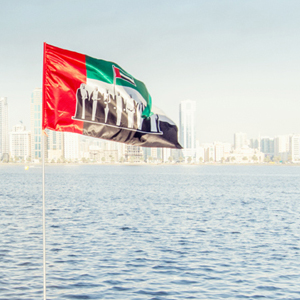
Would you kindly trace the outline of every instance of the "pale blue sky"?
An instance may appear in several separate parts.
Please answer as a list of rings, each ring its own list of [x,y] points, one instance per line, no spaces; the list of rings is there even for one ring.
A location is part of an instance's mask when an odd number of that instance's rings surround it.
[[[144,82],[152,96],[153,102],[178,124],[179,101],[187,99],[197,100],[198,137],[201,142],[224,141],[232,142],[234,132],[246,132],[249,138],[256,137],[260,134],[273,136],[278,134],[300,133],[300,83],[300,1],[257,0],[155,1],[91,1],[62,0],[46,1],[1,1],[0,20],[0,96],[8,97],[11,127],[22,119],[29,130],[30,124],[30,94],[35,87],[41,87],[43,42],[99,58],[114,61],[134,76]]]

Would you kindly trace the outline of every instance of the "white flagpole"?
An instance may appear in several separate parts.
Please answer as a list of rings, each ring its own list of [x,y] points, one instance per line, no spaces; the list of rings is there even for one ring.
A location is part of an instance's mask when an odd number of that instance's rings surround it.
[[[46,300],[46,234],[45,213],[45,149],[45,133],[41,127],[42,139],[41,137],[42,147],[42,179],[43,209],[43,288],[44,300]],[[44,43],[43,50],[43,77],[42,98],[42,106],[44,109],[45,93],[45,75],[46,69],[45,71],[46,51],[46,43]],[[43,116],[44,118],[44,114],[43,112]]]
[[[46,300],[46,237],[45,218],[45,136],[44,138],[45,135],[43,131],[42,132],[42,174],[43,172],[42,179],[43,207],[43,284],[44,300]]]

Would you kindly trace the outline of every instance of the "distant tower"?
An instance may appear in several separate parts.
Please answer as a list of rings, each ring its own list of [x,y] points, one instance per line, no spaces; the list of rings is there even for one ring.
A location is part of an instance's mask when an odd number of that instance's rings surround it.
[[[34,161],[38,161],[42,159],[42,129],[41,131],[42,123],[42,90],[41,88],[37,88],[33,90],[31,97],[31,104],[30,102],[31,114],[30,118],[31,126],[31,160]],[[47,152],[47,147],[45,147],[45,155]],[[45,145],[47,140],[48,139],[45,139]],[[45,157],[47,157],[46,154]]]
[[[8,120],[8,108],[7,99],[7,97],[0,98],[0,160],[4,159],[5,154],[8,158],[9,150],[9,139]]]
[[[291,134],[289,138],[289,152],[292,162],[296,162],[299,163],[300,161],[300,134]]]
[[[47,128],[46,132],[48,136],[47,139],[47,149],[48,149],[47,153],[48,161],[50,162],[54,161],[56,162],[64,157],[64,142],[63,137],[64,139],[64,134],[65,133],[56,131],[48,130]]]
[[[235,150],[240,149],[245,146],[248,146],[247,135],[246,133],[238,132],[240,133],[235,133],[234,136],[234,148]]]
[[[67,160],[74,161],[79,160],[79,150],[80,142],[79,135],[74,133],[69,132],[65,132],[64,135],[64,158]]]
[[[10,153],[13,158],[18,159],[16,160],[23,159],[25,162],[31,155],[31,149],[30,151],[31,145],[30,132],[26,131],[26,127],[24,126],[22,122],[20,122],[20,123],[14,126],[12,132],[10,132]]]
[[[260,147],[260,151],[269,156],[273,156],[274,154],[274,138],[269,137],[265,136],[267,137],[261,137],[260,143],[261,149]]]
[[[184,149],[183,148],[183,153],[185,157],[195,157],[196,149],[196,136],[195,127],[196,105],[196,101],[190,100],[185,100],[180,102],[179,117],[180,130],[179,133],[180,139],[180,143]]]

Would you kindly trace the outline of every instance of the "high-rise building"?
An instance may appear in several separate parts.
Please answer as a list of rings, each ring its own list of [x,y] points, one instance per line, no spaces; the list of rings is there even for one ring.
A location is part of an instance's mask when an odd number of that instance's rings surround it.
[[[230,143],[216,142],[214,142],[214,148],[215,162],[221,162],[225,161],[225,157],[228,157],[232,149],[232,147]]]
[[[181,101],[179,109],[179,121],[180,127],[179,134],[180,142],[183,148],[183,153],[185,157],[190,157],[194,158],[196,154],[196,130],[195,125],[196,105],[196,101],[190,100],[183,100],[185,101]]]
[[[196,144],[196,162],[199,163],[203,163],[205,158],[205,150],[204,146],[199,143],[199,141],[197,141]]]
[[[48,136],[47,139],[47,148],[48,152],[47,154],[49,163],[50,162],[56,162],[64,157],[64,144],[63,140],[64,134],[63,132],[54,131],[50,130],[46,130]]]
[[[143,152],[142,147],[133,145],[130,145],[126,144],[125,153],[125,160],[127,160],[129,162],[139,162],[143,161]]]
[[[8,160],[9,148],[9,138],[8,119],[8,108],[7,99],[6,97],[2,97],[1,99],[0,97],[0,160],[4,159],[6,155]]]
[[[80,145],[80,138],[79,140],[80,135],[75,133],[67,132],[65,132],[64,135],[64,158],[67,160],[75,161],[80,159],[79,155]]]
[[[240,133],[235,133],[234,136],[234,148],[235,150],[243,148],[244,146],[248,146],[247,135],[246,133],[238,132]]]
[[[274,156],[274,139],[270,137],[261,137],[260,143],[260,147],[261,147],[260,151],[270,157]]]
[[[23,160],[25,161],[30,158],[31,154],[31,145],[30,132],[25,130],[26,129],[25,125],[21,122],[20,123],[16,125],[13,127],[13,131],[9,133],[10,139],[10,153],[11,157],[17,160]]]
[[[292,162],[299,162],[300,160],[300,135],[298,134],[294,134],[290,136],[289,141],[290,154]]]
[[[37,88],[33,90],[31,97],[31,106],[30,104],[31,110],[31,160],[34,161],[40,161],[42,158],[42,132],[41,128],[42,120],[42,90],[41,88]],[[44,139],[45,143],[45,159],[47,156],[47,139]]]
[[[249,143],[249,147],[253,149],[258,149],[260,148],[260,144],[258,139],[250,139]]]
[[[289,136],[287,135],[283,135],[279,136],[276,136],[274,139],[274,154],[275,156],[279,156],[283,154],[281,153],[288,153],[289,151]]]

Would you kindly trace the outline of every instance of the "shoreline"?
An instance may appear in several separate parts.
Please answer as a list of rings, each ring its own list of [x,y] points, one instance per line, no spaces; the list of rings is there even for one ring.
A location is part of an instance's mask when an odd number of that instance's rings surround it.
[[[89,166],[87,165],[93,166],[97,165],[98,166],[196,166],[216,166],[214,167],[221,166],[273,166],[279,166],[286,167],[290,166],[295,167],[300,167],[300,163],[289,163],[285,164],[281,163],[196,163],[141,163],[45,163],[45,166],[83,166],[81,165]],[[42,166],[42,163],[18,163],[20,162],[12,163],[4,163],[0,162],[0,169],[2,165],[3,166],[22,166],[27,167]]]

